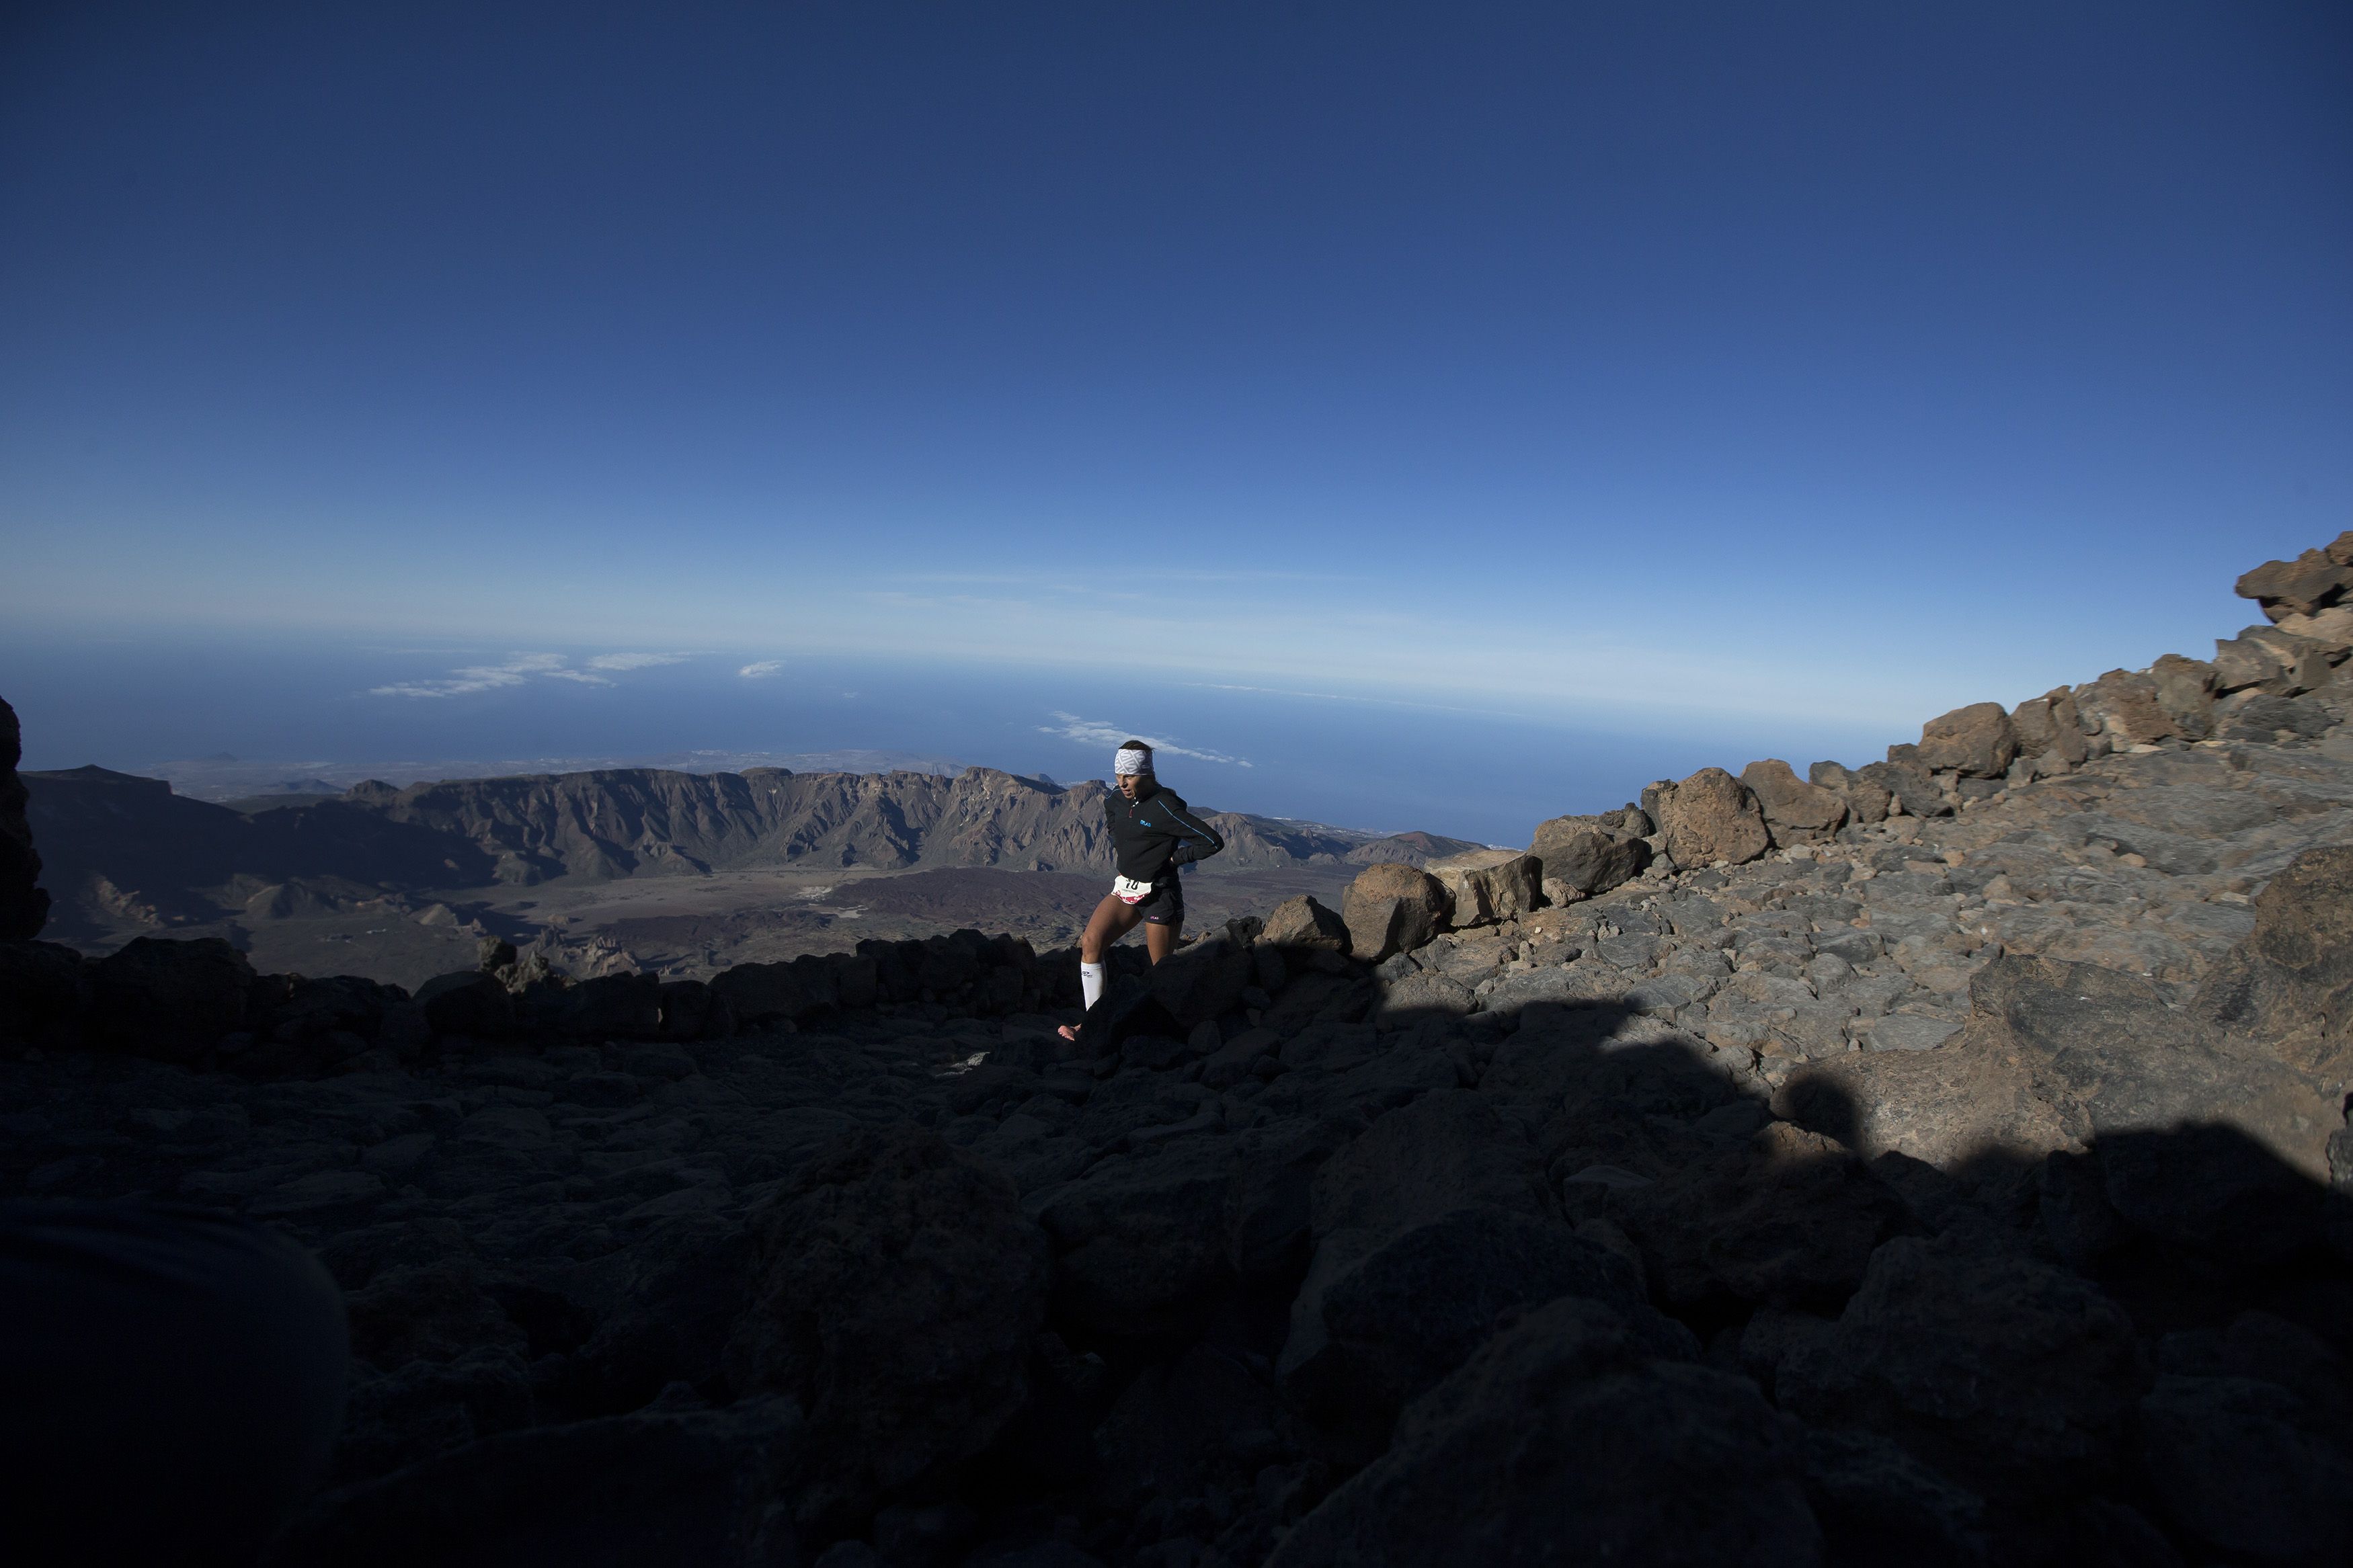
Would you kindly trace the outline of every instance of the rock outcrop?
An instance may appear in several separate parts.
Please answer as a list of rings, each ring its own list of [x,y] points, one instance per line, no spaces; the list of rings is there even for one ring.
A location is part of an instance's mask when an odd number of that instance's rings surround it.
[[[1200,933],[1155,972],[1127,945],[1078,1043],[1075,957],[974,931],[676,981],[634,973],[573,981],[493,941],[473,971],[418,989],[253,973],[232,949],[155,941],[95,963],[43,942],[0,942],[0,1194],[169,1197],[267,1220],[313,1247],[349,1295],[358,1368],[334,1481],[272,1551],[280,1565],[486,1560],[1145,1568],[1579,1560],[1821,1563],[2332,1563],[2344,1556],[2353,1475],[2353,725],[2340,645],[2289,662],[2165,661],[1997,711],[1964,708],[1869,767],[1710,769],[1623,811],[1546,823],[1531,849],[1369,867],[1338,914],[1304,897]],[[2285,625],[2320,626],[2343,598],[2309,563],[2250,580]]]
[[[16,771],[21,753],[19,725],[14,708],[0,700],[0,942],[25,942],[38,937],[48,911],[49,895],[39,887],[42,867],[26,818],[26,790]]]

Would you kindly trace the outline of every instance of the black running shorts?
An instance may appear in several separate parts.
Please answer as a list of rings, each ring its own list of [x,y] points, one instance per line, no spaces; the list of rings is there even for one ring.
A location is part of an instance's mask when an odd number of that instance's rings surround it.
[[[1177,873],[1172,869],[1153,885],[1151,893],[1133,907],[1142,913],[1145,923],[1180,928],[1184,918],[1184,900],[1181,883]]]

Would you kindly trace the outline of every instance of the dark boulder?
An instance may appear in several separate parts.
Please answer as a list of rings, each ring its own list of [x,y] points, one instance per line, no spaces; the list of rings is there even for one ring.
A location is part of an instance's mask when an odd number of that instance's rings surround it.
[[[1650,1314],[1633,1265],[1556,1221],[1489,1205],[1456,1209],[1356,1253],[1344,1243],[1329,1244],[1298,1298],[1280,1367],[1287,1394],[1326,1426],[1356,1426],[1383,1436],[1398,1411],[1460,1365],[1494,1332],[1503,1317],[1570,1294],[1606,1300],[1628,1315]],[[1662,1320],[1656,1331],[1672,1337],[1672,1329]]]
[[[579,1568],[662,1562],[748,1568],[800,1561],[787,1512],[776,1507],[777,1476],[789,1473],[802,1436],[799,1412],[786,1400],[764,1398],[717,1410],[650,1412],[502,1433],[316,1500],[265,1556],[266,1568],[404,1568],[425,1562],[457,1568]]]
[[[1745,1142],[1713,1157],[1682,1162],[1652,1184],[1611,1194],[1609,1210],[1641,1249],[1648,1279],[1671,1310],[1687,1310],[1732,1300],[1835,1311],[1863,1279],[1874,1249],[1899,1227],[1905,1214],[1900,1200],[1835,1140],[1775,1121]]]
[[[435,1033],[486,1040],[505,1039],[513,1034],[517,1018],[513,996],[494,976],[476,970],[440,975],[423,984],[414,998]]]
[[[92,1003],[90,1018],[92,1044],[102,1048],[179,1062],[195,1059],[248,1026],[257,978],[248,961],[227,942],[216,938],[183,941],[140,937],[91,966]]]
[[[0,1042],[24,1047],[63,1050],[80,1044],[90,992],[90,966],[79,952],[57,943],[0,941]]]
[[[1756,1568],[1819,1563],[1822,1537],[1805,1500],[1800,1449],[1790,1428],[1746,1379],[1676,1361],[1674,1349],[1603,1303],[1568,1296],[1532,1312],[1405,1412],[1389,1451],[1304,1517],[1268,1560],[1268,1568],[1416,1568],[1437,1563],[1742,1563]]]
[[[816,1005],[792,964],[781,963],[743,963],[721,972],[710,983],[714,996],[724,1001],[738,1026],[754,1027],[772,1022],[797,1020]],[[913,987],[895,952],[891,953],[892,963],[881,970],[912,994]],[[894,944],[873,943],[877,947],[889,948]]]
[[[21,757],[20,729],[16,712],[8,703],[0,700],[0,942],[26,942],[37,938],[45,923],[50,902],[49,895],[38,887],[42,863],[34,847],[26,816],[27,793],[16,769]]]
[[[1052,1305],[1056,1319],[1092,1336],[1153,1335],[1199,1326],[1229,1276],[1226,1207],[1236,1161],[1227,1138],[1195,1135],[1142,1152],[1103,1160],[1082,1177],[1037,1195],[1031,1206],[1055,1249]]]
[[[2101,1485],[2116,1471],[2135,1403],[2145,1390],[2148,1373],[2132,1324],[2116,1304],[2072,1274],[1957,1231],[1935,1238],[1896,1237],[1877,1249],[1862,1284],[1830,1332],[1799,1341],[1776,1370],[1776,1390],[1782,1405],[1819,1426],[1867,1428],[1891,1438],[1963,1483],[2002,1497],[2061,1497]]]
[[[1825,1536],[1825,1562],[1833,1568],[1871,1568],[1874,1565],[1902,1563],[1923,1568],[1976,1568],[1991,1561],[1983,1499],[1954,1483],[1885,1438],[1862,1431],[1812,1431],[1803,1440],[1807,1495]]]
[[[2161,1375],[2140,1404],[2137,1447],[2150,1494],[2168,1521],[2194,1541],[2228,1560],[2306,1568],[2342,1563],[2353,1541],[2353,1461],[2344,1449],[2314,1429],[2310,1411],[2295,1393],[2268,1382],[2244,1378]]]
[[[727,1351],[730,1381],[739,1389],[790,1394],[807,1413],[816,1459],[797,1507],[805,1521],[865,1509],[884,1494],[984,1450],[1029,1404],[1031,1344],[1044,1322],[1049,1268],[1044,1237],[1023,1215],[1012,1180],[920,1127],[849,1135],[816,1157],[752,1216],[754,1299]]]

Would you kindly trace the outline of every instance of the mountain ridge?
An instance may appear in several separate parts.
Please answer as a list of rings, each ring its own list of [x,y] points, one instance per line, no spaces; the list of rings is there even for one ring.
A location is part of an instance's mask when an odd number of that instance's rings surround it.
[[[620,879],[768,868],[866,868],[896,870],[966,867],[1111,873],[1099,780],[1063,785],[976,766],[953,778],[924,773],[691,773],[646,768],[390,784],[366,780],[338,795],[271,802],[247,812],[176,795],[167,782],[88,767],[24,773],[30,819],[47,864],[43,878],[66,923],[87,929],[205,921],[279,885],[343,883],[338,893]],[[1207,812],[1229,843],[1215,868],[1234,871],[1393,860],[1417,864],[1480,846],[1429,833],[1385,835],[1239,813]]]

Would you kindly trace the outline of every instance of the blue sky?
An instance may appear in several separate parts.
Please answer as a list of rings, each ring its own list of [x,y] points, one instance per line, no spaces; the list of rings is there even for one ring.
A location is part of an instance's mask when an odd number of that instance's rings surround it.
[[[667,665],[591,668],[596,657],[691,655],[698,669],[868,658],[1052,686],[1054,671],[1486,708],[1685,738],[1733,720],[1903,737],[1927,714],[2204,648],[2250,618],[2230,580],[2353,525],[2353,10],[2290,5],[899,5],[14,6],[0,36],[0,696],[52,710],[110,700],[25,648],[130,647],[163,665],[227,647],[288,660],[382,655],[339,713],[509,700],[450,672],[553,657],[619,688]],[[210,691],[225,717],[271,692],[227,681]]]

